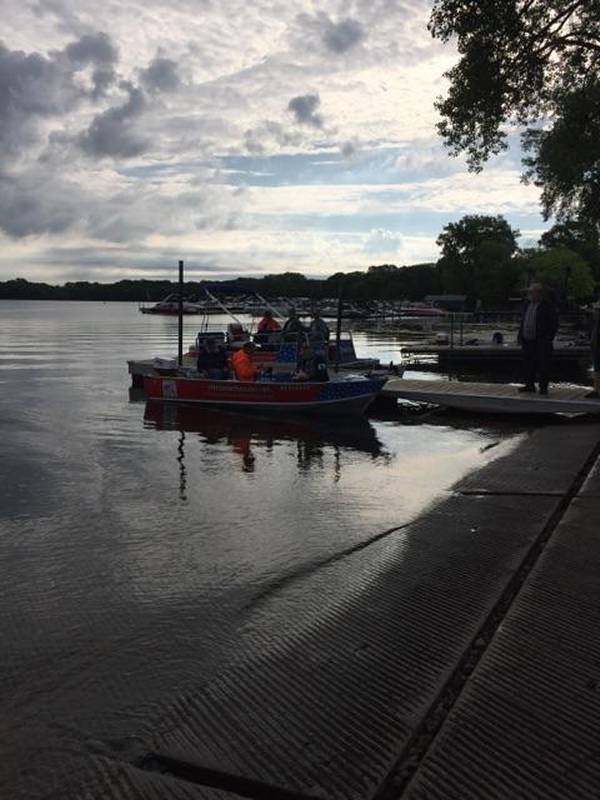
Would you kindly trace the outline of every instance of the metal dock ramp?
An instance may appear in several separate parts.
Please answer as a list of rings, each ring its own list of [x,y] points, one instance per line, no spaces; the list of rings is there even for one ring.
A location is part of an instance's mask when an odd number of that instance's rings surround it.
[[[569,415],[584,414],[600,414],[600,399],[586,399],[589,388],[575,387],[551,386],[548,396],[519,393],[517,384],[498,384],[452,381],[393,379],[386,384],[382,392],[383,397],[394,398],[470,411],[497,413],[536,414],[556,413]]]

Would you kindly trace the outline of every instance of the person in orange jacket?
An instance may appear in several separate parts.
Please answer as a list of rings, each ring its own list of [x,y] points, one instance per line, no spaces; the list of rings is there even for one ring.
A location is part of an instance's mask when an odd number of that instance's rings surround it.
[[[231,362],[234,372],[236,380],[246,382],[255,381],[258,376],[259,372],[252,362],[251,354],[254,350],[254,344],[250,342],[246,342],[241,349],[236,351],[231,358]]]
[[[263,317],[258,324],[257,329],[258,333],[268,333],[266,334],[277,332],[281,330],[281,326],[274,318],[272,310],[267,309],[264,313]]]

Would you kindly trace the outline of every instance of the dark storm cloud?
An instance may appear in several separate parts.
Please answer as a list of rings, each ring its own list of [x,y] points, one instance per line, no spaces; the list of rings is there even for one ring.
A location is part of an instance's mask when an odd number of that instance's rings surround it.
[[[110,108],[94,117],[88,129],[79,135],[78,140],[79,145],[87,155],[97,158],[108,157],[122,157],[129,158],[139,155],[147,150],[150,144],[149,140],[140,137],[133,128],[134,120],[142,114],[147,105],[144,93],[138,88],[127,82],[123,82],[121,86],[129,95],[127,101],[121,105]]]
[[[27,148],[36,140],[39,119],[62,115],[74,109],[84,98],[95,99],[105,91],[115,80],[114,64],[117,58],[117,52],[106,34],[87,34],[60,51],[52,51],[47,55],[8,49],[4,44],[0,43],[0,149],[5,157],[11,157]],[[79,79],[79,73],[90,64],[94,68],[91,76],[92,86],[87,89]]]
[[[300,124],[308,125],[319,129],[323,127],[323,117],[317,111],[320,105],[320,98],[318,94],[308,94],[295,97],[290,100],[288,106],[288,110],[293,114],[296,121]]]
[[[323,40],[325,45],[330,52],[341,54],[349,50],[366,38],[366,32],[362,25],[358,20],[348,18],[334,24],[330,19],[323,33]]]
[[[177,70],[177,63],[167,58],[157,56],[149,65],[146,69],[142,70],[140,74],[140,81],[146,90],[152,93],[157,92],[173,92],[177,90],[181,83]]]

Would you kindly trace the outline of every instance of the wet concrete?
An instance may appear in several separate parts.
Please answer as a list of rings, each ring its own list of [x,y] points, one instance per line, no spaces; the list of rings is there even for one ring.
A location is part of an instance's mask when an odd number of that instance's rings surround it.
[[[247,619],[237,632],[237,647],[218,671],[163,703],[154,715],[154,726],[139,733],[125,749],[108,742],[75,753],[48,748],[45,759],[49,776],[52,762],[63,764],[60,798],[199,797],[366,798],[589,798],[600,796],[600,765],[597,734],[600,717],[600,581],[600,491],[597,459],[600,428],[595,425],[568,425],[537,430],[509,454],[457,484],[453,493],[413,521],[309,574],[302,573],[249,603]],[[39,797],[44,771],[37,767],[36,787]]]
[[[564,800],[600,797],[600,628],[600,459],[591,474],[569,505],[478,666],[421,763],[404,796],[413,800],[502,798],[506,800],[532,798]]]

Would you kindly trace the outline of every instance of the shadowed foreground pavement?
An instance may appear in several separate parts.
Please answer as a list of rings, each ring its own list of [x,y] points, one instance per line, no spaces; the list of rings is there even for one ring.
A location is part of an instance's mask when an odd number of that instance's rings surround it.
[[[573,424],[539,429],[508,454],[459,483],[449,497],[412,522],[351,551],[308,574],[291,575],[250,600],[236,651],[213,675],[153,710],[153,726],[131,731],[131,741],[78,741],[62,730],[3,797],[207,799],[244,797],[365,799],[370,798],[590,798],[600,796],[600,579],[600,425]]]

